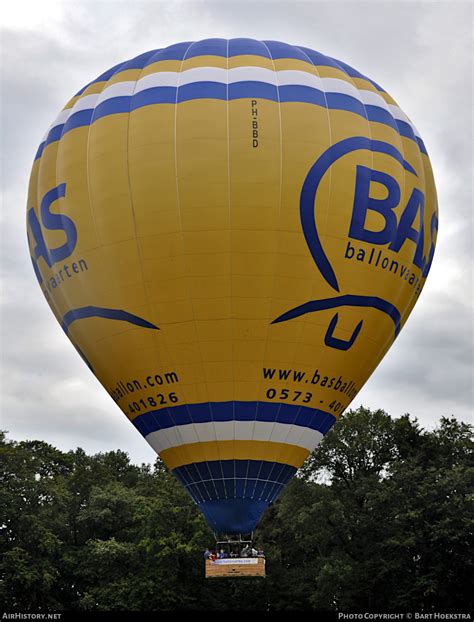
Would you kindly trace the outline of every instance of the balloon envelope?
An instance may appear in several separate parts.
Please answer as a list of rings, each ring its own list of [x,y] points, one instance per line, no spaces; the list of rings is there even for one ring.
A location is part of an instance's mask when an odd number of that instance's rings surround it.
[[[154,50],[117,65],[88,84],[67,103],[42,140],[32,170],[28,203],[28,234],[33,265],[42,291],[65,332],[106,390],[186,488],[215,532],[244,533],[252,531],[263,513],[363,386],[398,334],[418,298],[431,265],[437,228],[437,201],[428,155],[418,131],[392,98],[380,86],[345,63],[306,48],[271,41],[210,39]]]

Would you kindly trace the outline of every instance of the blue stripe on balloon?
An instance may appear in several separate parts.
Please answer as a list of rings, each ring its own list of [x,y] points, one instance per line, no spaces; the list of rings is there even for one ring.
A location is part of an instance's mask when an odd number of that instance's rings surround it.
[[[326,92],[327,107],[330,109],[341,110],[355,113],[360,116],[366,119],[367,115],[364,104],[359,100],[347,94]]]
[[[155,54],[148,60],[147,64],[151,64],[158,61],[171,60],[182,61],[186,53],[190,46],[194,42],[190,41],[186,41],[171,45],[166,48],[160,49],[155,50]]]
[[[207,522],[212,531],[216,534],[222,534],[226,536],[233,534],[249,534],[254,531],[264,512],[267,508],[270,502],[256,498],[228,498],[224,497],[214,500],[199,502],[198,497],[202,492],[197,485],[192,485],[188,490],[195,499]],[[231,481],[228,486],[229,493],[233,492],[234,486]],[[221,489],[220,494],[227,490],[223,484],[217,484]],[[235,484],[245,484],[244,480],[240,480]]]
[[[415,141],[422,152],[426,154],[426,149],[422,140],[416,137],[410,125],[403,121],[395,120],[385,109],[371,105],[367,105],[348,95],[321,91],[312,87],[296,85],[285,85],[278,88],[272,84],[256,81],[243,81],[229,84],[214,82],[197,82],[176,87],[153,87],[137,93],[132,96],[118,96],[99,103],[93,111],[91,122],[108,115],[126,113],[148,105],[189,101],[199,99],[235,100],[242,98],[259,98],[282,103],[308,103],[332,109],[352,112],[370,121],[377,122],[390,126],[402,135]],[[35,158],[40,157],[45,146],[58,140],[69,130],[87,124],[85,120],[87,115],[86,111],[81,111],[81,116],[77,118],[77,123],[56,126],[49,133],[45,143],[40,145]]]
[[[165,60],[182,60],[186,51],[192,42],[183,42],[168,47],[164,49],[158,49],[148,52],[133,59],[131,61],[119,63],[103,73],[95,79],[88,83],[77,92],[76,96],[82,95],[87,88],[92,85],[99,82],[106,82],[117,73],[130,69],[141,69],[155,62]]]
[[[78,91],[75,96],[80,96],[87,88],[96,83],[101,82],[106,82],[112,78],[117,73],[130,69],[143,69],[148,63],[149,57],[153,55],[159,50],[153,50],[140,54],[140,55],[129,60],[118,64],[109,69],[87,84]]]
[[[395,119],[390,113],[389,111],[377,106],[368,104],[370,105],[365,105],[366,110],[369,121],[378,122],[389,126],[396,131],[398,131],[397,121]]]
[[[157,50],[150,50],[139,55],[125,62],[120,69],[120,71],[135,69],[143,69],[148,63],[150,59],[156,54]]]
[[[243,479],[247,478],[258,479],[275,483],[285,484],[289,481],[296,471],[295,467],[283,463],[257,460],[239,460],[234,460],[209,461],[197,463],[193,463],[175,468],[173,472],[185,486],[198,482],[222,479]]]
[[[227,57],[228,40],[220,38],[211,38],[191,43],[185,55],[185,59],[201,56],[210,55],[214,56]]]
[[[67,120],[63,128],[62,135],[73,129],[91,124],[94,110],[92,109],[85,109],[72,114]]]
[[[233,100],[243,98],[260,98],[270,100],[275,102],[279,101],[278,90],[276,86],[272,84],[259,81],[239,81],[241,82],[230,83],[228,86],[228,99]]]
[[[79,96],[90,86],[98,82],[107,81],[116,73],[118,72],[125,63],[123,62],[116,65],[109,69],[87,84],[78,91],[75,96]]]
[[[45,147],[50,144],[57,141],[61,138],[64,125],[63,123],[52,128],[48,134],[48,135],[45,141]]]
[[[313,87],[305,86],[283,85],[284,86],[279,86],[280,102],[307,103],[316,105],[326,107],[326,100],[324,92]]]
[[[118,64],[103,73],[80,89],[76,94],[76,97],[81,95],[87,88],[96,83],[101,82],[106,82],[112,78],[116,74],[131,69],[143,69],[148,63],[150,58],[160,50],[152,50],[141,54],[127,61]]]
[[[197,99],[208,99],[227,100],[227,84],[216,82],[208,82],[205,81],[188,84],[184,84],[177,89],[178,93],[177,100],[178,103]]]
[[[299,49],[303,51],[310,59],[315,66],[327,66],[341,70],[350,77],[357,78],[362,78],[370,83],[378,90],[385,93],[384,89],[375,82],[349,65],[337,59],[325,55],[312,49],[300,46]]]
[[[420,137],[415,137],[416,141],[421,152],[427,155],[427,152],[426,147],[424,143]],[[403,136],[405,135],[401,132],[399,133]]]
[[[43,152],[46,144],[46,141],[44,141],[40,143],[40,144],[35,155],[35,161],[40,158],[41,158]]]
[[[80,96],[89,86],[98,82],[107,81],[115,74],[128,69],[141,69],[152,63],[163,60],[175,60],[182,61],[185,57],[190,58],[207,55],[226,57],[231,57],[243,55],[252,55],[275,59],[294,59],[307,61],[308,56],[314,65],[333,67],[341,70],[349,76],[364,79],[371,83],[380,91],[385,92],[377,83],[345,63],[316,51],[305,47],[291,45],[281,42],[267,40],[263,41],[241,38],[227,40],[223,39],[211,39],[195,42],[190,41],[177,43],[166,48],[153,50],[140,55],[130,60],[118,64],[106,71],[83,87],[75,95]]]
[[[228,56],[233,57],[243,55],[249,55],[258,56],[271,59],[267,46],[261,41],[245,38],[235,38],[229,40],[228,51]]]
[[[254,530],[266,508],[277,499],[290,479],[294,476],[296,469],[292,466],[276,462],[249,460],[223,460],[188,464],[174,469],[173,473],[200,508],[212,530],[219,533],[249,533]]]
[[[315,50],[301,46],[298,48],[303,51],[315,66],[325,66],[341,70],[341,66],[331,57],[325,55]]]
[[[398,129],[401,135],[412,139],[413,140],[417,140],[417,137],[416,137],[410,124],[406,123],[407,122],[400,120],[396,121]]]
[[[133,95],[130,107],[131,112],[132,111],[148,105],[168,103],[173,105],[176,101],[176,87],[153,87],[140,91]]]
[[[117,96],[99,103],[94,110],[92,119],[92,123],[102,117],[120,113],[130,113],[130,104],[131,96]]]
[[[337,67],[345,72],[348,76],[365,80],[372,84],[376,89],[382,92],[385,92],[383,88],[374,81],[363,74],[349,65],[339,60],[332,57],[331,60],[335,63]]]
[[[178,60],[182,61],[184,58],[184,56],[188,50],[190,45],[192,45],[193,41],[184,41],[162,49],[159,53],[159,60]],[[151,62],[156,62],[155,60]]]
[[[337,419],[333,415],[317,409],[289,404],[273,404],[266,402],[248,401],[229,401],[172,406],[158,410],[153,410],[138,416],[132,422],[144,437],[152,432],[177,426],[195,423],[201,423],[231,421],[258,421],[275,422],[306,427],[320,432],[324,435],[331,429]]]
[[[264,40],[263,43],[268,49],[273,60],[286,59],[290,59],[301,60],[307,62],[307,55],[297,46],[291,45],[283,42],[271,40]]]

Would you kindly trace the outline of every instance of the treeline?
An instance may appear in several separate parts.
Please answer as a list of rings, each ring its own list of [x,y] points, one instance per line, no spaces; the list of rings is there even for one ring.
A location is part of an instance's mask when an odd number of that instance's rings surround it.
[[[14,442],[2,435],[0,447],[1,472],[0,525],[2,544],[0,600],[7,611],[110,610],[122,611],[197,610],[327,610],[464,611],[473,607],[473,489],[474,475],[472,426],[444,417],[435,430],[425,431],[408,415],[395,420],[381,410],[360,409],[346,413],[272,508],[266,514],[257,533],[257,542],[266,550],[268,579],[204,580],[202,551],[214,538],[191,500],[159,460],[152,466],[131,464],[126,453],[116,451],[89,456],[81,449],[65,453],[41,441]]]

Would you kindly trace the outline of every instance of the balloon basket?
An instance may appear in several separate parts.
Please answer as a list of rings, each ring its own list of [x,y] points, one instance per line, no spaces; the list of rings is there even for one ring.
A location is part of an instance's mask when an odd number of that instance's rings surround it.
[[[214,561],[206,560],[205,565],[205,578],[211,578],[246,577],[260,577],[265,578],[265,558],[236,558],[234,559],[218,559]]]
[[[216,553],[219,557],[216,559],[205,559],[205,578],[212,578],[237,577],[266,577],[266,562],[263,552],[259,553],[253,548],[252,544],[253,534],[245,535],[231,535],[219,536],[216,534]],[[219,554],[226,555],[220,558]]]

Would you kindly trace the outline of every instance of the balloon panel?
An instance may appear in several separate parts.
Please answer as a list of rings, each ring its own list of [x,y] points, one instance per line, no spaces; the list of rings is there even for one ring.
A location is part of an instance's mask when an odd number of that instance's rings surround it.
[[[420,293],[431,265],[437,228],[436,193],[426,148],[412,123],[382,87],[345,64],[311,50],[269,41],[216,39],[176,45],[144,54],[107,71],[72,98],[50,127],[38,150],[31,176],[28,204],[28,233],[32,260],[40,286],[63,329],[105,389],[188,490],[215,531],[234,533],[251,531],[259,518],[357,394],[397,336]]]

